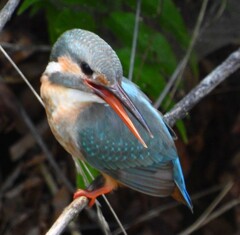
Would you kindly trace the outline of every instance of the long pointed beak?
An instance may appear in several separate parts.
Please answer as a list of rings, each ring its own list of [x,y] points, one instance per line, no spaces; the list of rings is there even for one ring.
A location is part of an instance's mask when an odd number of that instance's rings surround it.
[[[107,87],[96,84],[88,80],[85,80],[87,85],[92,88],[97,95],[98,95],[107,102],[118,115],[126,125],[133,134],[141,143],[146,149],[148,147],[147,146],[144,141],[141,137],[138,131],[132,122],[124,108],[124,107],[128,109],[135,117],[138,121],[144,128],[149,134],[152,138],[153,136],[146,122],[136,107],[126,93],[119,84],[112,86]]]

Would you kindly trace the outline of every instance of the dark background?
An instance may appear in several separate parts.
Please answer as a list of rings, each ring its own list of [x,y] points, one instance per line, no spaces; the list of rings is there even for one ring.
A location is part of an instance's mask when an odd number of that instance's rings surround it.
[[[234,185],[216,208],[219,209],[226,205],[234,205],[198,230],[194,234],[205,235],[220,234],[240,234],[239,177],[240,173],[240,71],[238,70],[193,108],[183,122],[174,129],[179,137],[176,142],[185,175],[188,190],[193,199],[194,215],[183,205],[175,204],[172,198],[154,198],[135,192],[130,189],[122,188],[107,196],[123,224],[129,224],[128,234],[161,235],[176,234],[193,224],[216,198],[227,182],[233,181]],[[27,117],[31,119],[64,175],[68,178],[72,185],[76,185],[75,167],[71,158],[54,139],[48,127],[44,110],[28,88],[3,55],[0,55],[0,166],[0,234],[25,234],[29,235],[44,234],[64,208],[72,199],[72,193],[55,172],[31,134],[26,124],[26,119],[19,110],[25,110]],[[135,1],[95,1],[65,1],[43,1],[37,2],[26,9],[28,1],[24,1],[22,7],[15,12],[11,20],[0,35],[0,42],[30,81],[37,91],[39,91],[40,77],[48,62],[51,45],[62,32],[69,28],[77,27],[91,30],[99,34],[117,50],[124,67],[125,74],[127,77],[136,4]],[[139,37],[134,74],[134,80],[149,96],[154,102],[163,89],[178,63],[183,57],[191,40],[191,36],[203,1],[172,1],[172,8],[165,9],[162,5],[165,1],[142,1],[142,10]],[[208,4],[196,44],[175,95],[171,98],[171,91],[161,107],[161,111],[166,112],[170,107],[184,96],[209,73],[240,46],[240,5],[237,0],[226,1],[212,2]],[[64,234],[73,234],[74,229],[81,230],[83,234],[101,234],[98,225],[84,210],[76,220],[74,226]],[[103,212],[113,232],[119,228],[106,205],[102,202]],[[140,216],[145,216],[146,220],[139,223]],[[162,36],[162,40],[155,39]],[[153,46],[147,51],[149,45]],[[155,38],[150,38],[154,34]]]

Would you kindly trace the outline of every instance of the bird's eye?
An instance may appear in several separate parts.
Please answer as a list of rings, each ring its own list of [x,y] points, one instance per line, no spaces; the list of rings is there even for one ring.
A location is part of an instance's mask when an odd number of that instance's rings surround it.
[[[81,68],[84,74],[88,75],[92,75],[93,73],[93,71],[90,67],[86,62],[82,62],[81,64]]]

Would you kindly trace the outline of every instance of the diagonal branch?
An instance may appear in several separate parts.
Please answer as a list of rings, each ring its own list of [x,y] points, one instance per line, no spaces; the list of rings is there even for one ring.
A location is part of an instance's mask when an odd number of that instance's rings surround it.
[[[181,119],[187,115],[190,110],[191,109],[203,98],[207,95],[218,85],[238,69],[240,68],[240,49],[239,49],[234,52],[220,65],[215,69],[208,75],[193,89],[179,102],[173,107],[173,109],[164,115],[165,119],[170,126],[173,126],[178,119]]]
[[[9,0],[4,7],[0,12],[0,32],[1,32],[3,28],[12,15],[18,4],[19,4],[20,0]]]
[[[88,203],[88,199],[85,197],[80,197],[76,199],[67,207],[65,209],[50,229],[46,234],[47,235],[56,235],[60,234],[76,216],[86,207]]]

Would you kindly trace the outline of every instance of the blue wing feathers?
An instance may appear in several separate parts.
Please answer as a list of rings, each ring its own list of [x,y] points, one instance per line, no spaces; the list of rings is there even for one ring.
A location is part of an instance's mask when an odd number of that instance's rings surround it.
[[[95,103],[84,110],[79,117],[77,124],[79,132],[78,135],[78,143],[85,158],[92,166],[108,174],[122,183],[138,191],[155,196],[164,196],[171,195],[175,187],[178,187],[185,201],[190,207],[191,201],[186,189],[180,164],[175,147],[172,136],[160,113],[152,106],[146,96],[131,82],[124,78],[122,84],[123,88],[136,106],[142,114],[149,126],[155,138],[148,137],[150,136],[129,112],[128,114],[149,148],[144,148],[110,107],[102,104]],[[97,116],[92,116],[93,113],[97,113]]]
[[[167,196],[171,194],[175,186],[173,179],[173,175],[171,170],[172,164],[162,165],[163,166],[155,165],[147,167],[138,167],[133,169],[127,168],[121,170],[115,171],[107,171],[105,172],[113,177],[119,178],[119,176],[121,180],[120,182],[129,187],[149,195],[161,197],[162,196]]]

